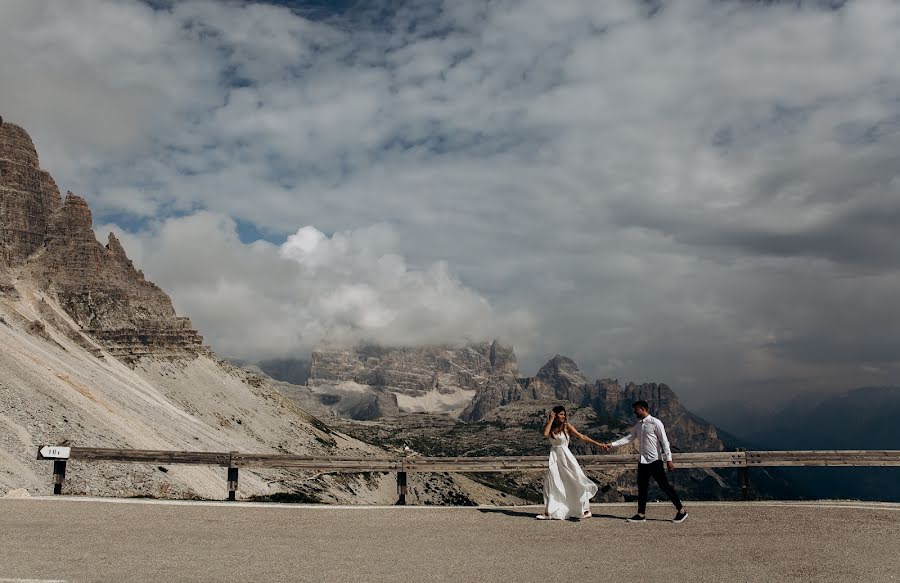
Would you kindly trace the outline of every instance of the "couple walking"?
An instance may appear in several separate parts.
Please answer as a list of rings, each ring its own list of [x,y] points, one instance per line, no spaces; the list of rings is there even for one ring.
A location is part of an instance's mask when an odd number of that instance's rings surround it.
[[[649,404],[641,399],[633,404],[633,409],[638,421],[627,436],[608,444],[598,442],[580,433],[568,422],[564,406],[558,406],[553,409],[544,428],[543,435],[551,440],[548,472],[544,478],[543,489],[545,511],[536,518],[545,519],[587,518],[591,516],[589,505],[591,499],[598,491],[598,486],[586,476],[568,447],[572,436],[605,450],[638,440],[640,448],[640,458],[638,468],[638,512],[628,521],[644,523],[649,483],[651,476],[668,496],[678,511],[673,522],[682,522],[687,518],[687,514],[676,492],[667,479],[663,461],[669,470],[674,470],[670,446],[663,423],[649,414]]]

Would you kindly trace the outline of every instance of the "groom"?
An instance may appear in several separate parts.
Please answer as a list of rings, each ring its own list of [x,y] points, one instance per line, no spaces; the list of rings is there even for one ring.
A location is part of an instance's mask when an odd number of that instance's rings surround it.
[[[639,400],[633,403],[633,410],[638,419],[630,434],[618,440],[606,445],[605,449],[621,446],[637,439],[640,447],[640,459],[638,467],[638,513],[627,520],[631,522],[646,522],[645,515],[650,477],[652,476],[659,486],[668,496],[678,511],[672,522],[682,523],[688,515],[672,485],[668,481],[663,464],[665,460],[668,470],[675,470],[670,447],[663,423],[658,419],[650,415],[648,402]]]

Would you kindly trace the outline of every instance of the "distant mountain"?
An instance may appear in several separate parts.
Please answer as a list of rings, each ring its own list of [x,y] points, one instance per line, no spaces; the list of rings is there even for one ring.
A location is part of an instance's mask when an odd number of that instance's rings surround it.
[[[752,417],[748,414],[741,425],[740,440],[754,448],[779,450],[804,449],[852,449],[900,450],[900,387],[865,387],[831,395],[799,395],[774,412],[755,411]],[[789,480],[804,497],[900,501],[900,468],[780,468],[772,473]]]
[[[769,427],[755,433],[751,438],[769,446],[786,445],[798,449],[900,449],[900,387],[864,387],[827,397],[819,402],[808,405],[801,399],[793,402],[772,418]]]
[[[512,349],[494,341],[458,346],[437,345],[405,347],[385,347],[372,344],[350,348],[323,347],[312,352],[305,387],[283,387],[297,403],[308,410],[325,411],[337,416],[362,420],[393,416],[407,412],[443,413],[455,418],[463,411],[481,388],[499,383],[514,383],[519,368]]]
[[[713,425],[687,410],[672,389],[664,384],[622,384],[612,378],[590,381],[570,358],[558,354],[542,366],[534,377],[520,377],[514,349],[495,340],[461,347],[439,346],[397,347],[363,346],[352,349],[320,349],[312,353],[309,365],[309,375],[305,386],[279,386],[303,408],[321,414],[327,412],[339,417],[364,420],[392,417],[406,413],[443,413],[466,422],[477,422],[501,407],[519,402],[554,401],[572,406],[592,408],[599,418],[622,423],[633,422],[632,402],[641,399],[649,401],[652,412],[666,423],[676,448],[685,451],[722,451],[725,447]]]
[[[552,400],[590,407],[602,418],[622,423],[634,422],[632,403],[637,400],[645,400],[650,404],[652,413],[664,421],[674,446],[683,451],[722,451],[726,447],[718,435],[717,428],[688,410],[682,405],[676,393],[666,384],[649,383],[643,384],[628,383],[623,386],[615,379],[603,379],[591,381],[581,372],[575,362],[563,355],[557,355],[540,368],[535,377],[517,378],[514,387],[499,383],[487,384],[479,388],[475,397],[462,415],[463,419],[474,421],[480,419],[498,407],[516,402],[538,400]]]
[[[306,359],[292,358],[278,358],[259,361],[257,365],[264,373],[276,380],[297,385],[305,385],[309,377],[309,361]]]
[[[445,346],[390,348],[369,346],[350,350],[320,350],[313,353],[307,386],[278,385],[279,389],[306,409],[322,415],[325,407],[336,417],[328,421],[345,433],[380,447],[399,447],[406,444],[422,455],[477,456],[506,455],[543,455],[549,448],[541,433],[548,412],[554,405],[565,405],[578,429],[598,440],[611,440],[626,434],[635,420],[631,404],[642,398],[666,424],[674,451],[722,451],[726,447],[715,426],[688,411],[671,388],[664,384],[622,384],[612,379],[590,381],[572,360],[559,354],[551,359],[532,377],[519,377],[516,357],[513,349],[494,342],[453,348]],[[690,499],[728,499],[740,496],[734,470],[686,469],[676,473],[679,488]],[[632,500],[636,495],[633,468],[591,472],[603,492],[599,499],[610,501]],[[479,475],[474,478],[511,496],[539,500],[540,474],[512,474],[499,476]],[[579,454],[601,453],[579,442],[573,448]],[[637,452],[635,443],[618,452]]]

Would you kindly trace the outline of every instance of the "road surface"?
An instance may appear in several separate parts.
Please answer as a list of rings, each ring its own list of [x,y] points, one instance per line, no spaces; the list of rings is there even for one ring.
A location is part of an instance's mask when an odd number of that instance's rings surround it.
[[[631,524],[622,520],[634,512],[632,505],[594,505],[595,518],[577,522],[534,521],[535,508],[332,507],[231,503],[183,503],[70,498],[0,499],[0,582],[166,582],[417,582],[448,581],[521,583],[561,581],[583,583],[599,581],[656,582],[900,582],[900,505],[853,503],[790,504],[786,503],[697,503],[689,506],[690,516],[684,525],[668,522],[673,513],[668,505],[651,505],[647,524]]]

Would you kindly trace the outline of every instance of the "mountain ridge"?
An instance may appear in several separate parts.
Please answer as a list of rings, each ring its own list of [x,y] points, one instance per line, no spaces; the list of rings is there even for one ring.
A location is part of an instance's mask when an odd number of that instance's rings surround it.
[[[0,491],[25,488],[40,493],[50,486],[50,466],[34,459],[35,445],[67,442],[86,447],[258,452],[327,456],[384,456],[386,451],[333,430],[285,397],[265,378],[223,363],[204,343],[188,318],[177,315],[167,294],[137,270],[114,234],[105,245],[97,240],[86,200],[69,192],[63,201],[53,178],[40,167],[37,150],[23,127],[0,121],[0,437]],[[65,493],[172,498],[223,498],[226,478],[218,468],[104,463],[69,464]],[[396,485],[392,475],[316,475],[306,471],[248,469],[241,473],[239,497],[290,495],[307,501],[386,504],[395,501]],[[409,478],[410,500],[436,504],[463,498],[480,504],[500,501],[500,494],[463,476],[416,476]]]

